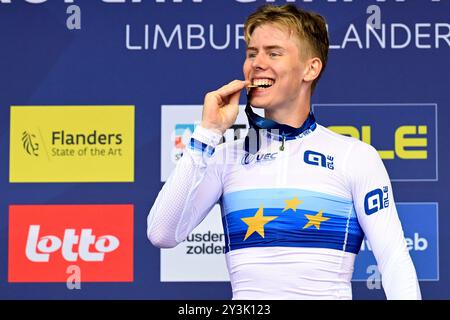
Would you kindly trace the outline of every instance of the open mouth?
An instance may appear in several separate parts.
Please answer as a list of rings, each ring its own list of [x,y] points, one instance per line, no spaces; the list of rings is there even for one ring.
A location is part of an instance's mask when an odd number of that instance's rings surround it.
[[[248,87],[259,88],[263,88],[263,89],[271,87],[276,82],[272,79],[268,78],[263,78],[265,79],[253,79],[252,84]]]

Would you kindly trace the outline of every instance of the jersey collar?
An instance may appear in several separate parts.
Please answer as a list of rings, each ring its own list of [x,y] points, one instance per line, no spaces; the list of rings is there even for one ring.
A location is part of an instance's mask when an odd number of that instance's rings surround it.
[[[250,128],[253,128],[257,130],[265,129],[269,132],[270,136],[276,139],[281,140],[285,137],[285,140],[290,140],[297,139],[303,136],[306,132],[308,130],[314,131],[317,125],[314,115],[311,111],[307,118],[302,125],[298,128],[293,127],[285,124],[281,124],[273,120],[262,117],[253,112],[251,107],[248,103],[245,109],[245,111],[249,122]]]
[[[255,153],[258,151],[259,147],[260,132],[265,133],[268,138],[281,141],[282,140],[288,140],[299,139],[307,135],[316,129],[317,125],[314,115],[311,111],[302,125],[298,128],[283,124],[281,124],[273,120],[262,117],[254,113],[249,103],[247,103],[245,110],[249,123],[251,129],[256,130],[257,134],[256,135],[257,142],[252,149],[249,142],[250,135],[248,134],[245,139],[244,147],[247,152]]]

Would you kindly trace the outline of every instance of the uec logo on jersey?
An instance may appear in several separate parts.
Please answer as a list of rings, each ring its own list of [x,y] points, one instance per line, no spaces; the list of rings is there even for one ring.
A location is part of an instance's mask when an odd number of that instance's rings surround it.
[[[332,156],[326,156],[321,153],[310,150],[306,150],[304,154],[304,162],[311,165],[319,166],[330,169],[330,170],[334,170],[334,157]]]
[[[257,163],[261,162],[270,161],[276,160],[276,155],[278,154],[277,152],[275,153],[255,154],[255,155],[248,153],[242,158],[241,163],[243,165],[247,165],[254,162]]]
[[[384,208],[386,208],[389,206],[388,191],[388,187],[384,185],[383,189],[378,188],[371,191],[366,194],[364,201],[364,206],[365,212],[368,216],[369,215],[373,214]]]

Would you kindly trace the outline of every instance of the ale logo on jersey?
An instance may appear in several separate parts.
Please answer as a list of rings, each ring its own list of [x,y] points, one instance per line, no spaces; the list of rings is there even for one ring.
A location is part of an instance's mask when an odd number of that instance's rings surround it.
[[[10,162],[10,182],[134,182],[134,106],[11,106]]]
[[[133,282],[133,205],[11,205],[9,209],[9,229],[8,282],[66,282],[68,277],[67,270],[68,266],[77,265],[80,269],[82,282]]]
[[[375,147],[384,163],[392,181],[438,181],[437,134],[437,104],[384,103],[382,104],[317,104],[313,105],[314,112],[319,122],[334,132],[356,138]]]
[[[318,166],[332,170],[334,170],[334,156],[329,155],[325,156],[324,154],[314,151],[310,150],[306,150],[304,154],[304,162],[311,165]]]
[[[389,199],[388,190],[389,190],[388,186],[384,186],[383,188],[378,188],[371,191],[366,194],[364,201],[364,207],[366,215],[370,215],[375,213],[385,208],[389,207]]]

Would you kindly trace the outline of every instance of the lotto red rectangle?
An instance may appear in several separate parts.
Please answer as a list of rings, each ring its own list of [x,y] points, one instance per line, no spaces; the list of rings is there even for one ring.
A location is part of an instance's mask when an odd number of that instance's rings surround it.
[[[79,271],[79,278],[81,282],[133,282],[133,205],[11,205],[9,209],[8,282],[66,282],[73,272],[73,266],[77,266]]]

